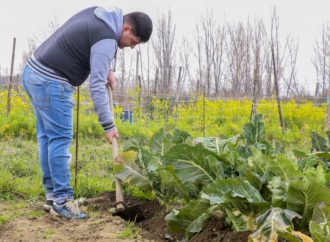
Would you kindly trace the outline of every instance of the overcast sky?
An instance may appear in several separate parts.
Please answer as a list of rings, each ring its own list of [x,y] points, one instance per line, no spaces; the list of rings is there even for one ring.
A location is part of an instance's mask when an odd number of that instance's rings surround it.
[[[330,0],[212,0],[111,0],[107,1],[103,0],[32,0],[27,1],[11,0],[2,0],[0,18],[0,66],[3,71],[6,67],[9,72],[13,37],[17,38],[15,69],[16,73],[20,64],[23,51],[27,48],[27,39],[36,36],[40,39],[47,38],[48,24],[56,18],[60,24],[77,12],[86,7],[98,5],[111,6],[116,6],[122,8],[124,12],[137,11],[142,11],[148,13],[153,19],[157,19],[159,15],[171,9],[173,17],[177,30],[176,35],[191,33],[194,27],[206,9],[213,9],[217,21],[221,23],[225,19],[229,22],[234,23],[241,21],[246,22],[247,19],[262,18],[265,23],[269,23],[272,6],[277,6],[280,22],[280,30],[282,34],[289,33],[295,38],[299,38],[298,67],[298,72],[302,79],[307,79],[315,78],[311,62],[313,51],[313,45],[315,41],[320,35],[322,24],[330,20]]]

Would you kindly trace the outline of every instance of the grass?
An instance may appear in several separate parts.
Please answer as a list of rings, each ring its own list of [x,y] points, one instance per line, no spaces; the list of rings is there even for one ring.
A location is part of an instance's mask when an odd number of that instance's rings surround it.
[[[40,232],[40,235],[41,239],[46,239],[44,240],[50,239],[53,234],[55,234],[55,230],[50,228],[44,231]]]
[[[6,214],[4,215],[0,215],[0,225],[3,225],[9,222],[14,219],[12,216]]]
[[[134,222],[128,222],[124,230],[120,232],[120,234],[118,236],[119,239],[136,239],[141,230],[141,228],[138,228]]]
[[[5,140],[0,140],[0,200],[32,199],[41,200],[44,198],[41,170],[38,159],[38,146],[36,141],[27,140],[23,140],[19,138],[12,138]],[[103,192],[114,190],[113,178],[111,174],[112,167],[111,162],[112,157],[110,145],[104,139],[81,139],[79,149],[77,187],[75,187],[75,193],[76,197],[91,197]],[[75,158],[74,158],[70,165],[71,173],[71,185],[74,186]],[[73,154],[75,154],[74,144],[69,151]]]

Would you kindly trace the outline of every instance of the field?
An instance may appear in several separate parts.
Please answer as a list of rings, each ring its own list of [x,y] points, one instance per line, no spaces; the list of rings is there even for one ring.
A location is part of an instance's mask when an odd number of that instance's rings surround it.
[[[324,129],[326,105],[317,106],[306,100],[282,102],[282,106],[285,128],[285,133],[281,132],[275,100],[259,100],[258,113],[250,119],[251,100],[210,100],[202,97],[184,100],[177,103],[167,99],[152,97],[142,102],[133,92],[131,96],[133,116],[133,123],[120,119],[123,109],[120,104],[116,106],[116,123],[121,135],[119,165],[113,165],[110,145],[106,143],[87,95],[82,96],[77,184],[74,188],[76,197],[81,199],[83,207],[92,217],[86,222],[59,220],[42,211],[43,194],[40,168],[38,162],[33,112],[25,95],[19,91],[13,93],[11,114],[6,115],[6,92],[2,91],[0,95],[5,102],[0,104],[0,241],[20,240],[27,241],[79,241],[83,240],[106,241],[172,241],[188,239],[192,241],[248,241],[276,241],[282,239],[289,241],[328,241],[330,233],[330,154],[329,138]],[[129,202],[139,203],[148,218],[143,222],[125,221],[111,215],[109,211],[114,201],[114,175],[121,179],[125,185],[125,196]],[[73,186],[75,175],[75,148],[73,144],[71,151],[73,157],[71,166]]]

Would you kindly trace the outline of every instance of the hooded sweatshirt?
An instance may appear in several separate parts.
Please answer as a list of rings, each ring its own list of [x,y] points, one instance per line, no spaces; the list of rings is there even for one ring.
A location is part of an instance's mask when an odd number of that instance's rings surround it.
[[[41,75],[55,80],[67,82],[74,86],[81,85],[87,78],[90,74],[90,94],[100,123],[106,132],[115,129],[113,121],[113,115],[110,110],[109,99],[106,88],[107,82],[107,77],[111,67],[111,63],[115,56],[117,50],[123,27],[123,14],[121,9],[117,8],[106,9],[103,7],[92,7],[81,11],[72,17],[66,22],[45,41],[40,45],[28,62],[29,66]]]

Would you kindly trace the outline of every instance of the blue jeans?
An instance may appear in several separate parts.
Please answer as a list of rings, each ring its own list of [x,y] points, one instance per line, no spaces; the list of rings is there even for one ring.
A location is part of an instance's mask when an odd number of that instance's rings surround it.
[[[37,123],[36,127],[39,150],[39,156],[42,172],[43,183],[45,190],[47,199],[53,199],[58,205],[68,200],[73,200],[73,190],[70,185],[70,171],[68,162],[70,153],[68,152],[72,141],[73,131],[73,111],[74,103],[72,95],[74,88],[68,83],[49,78],[42,75],[27,66],[24,71],[22,77],[23,87],[27,93],[32,103]]]

